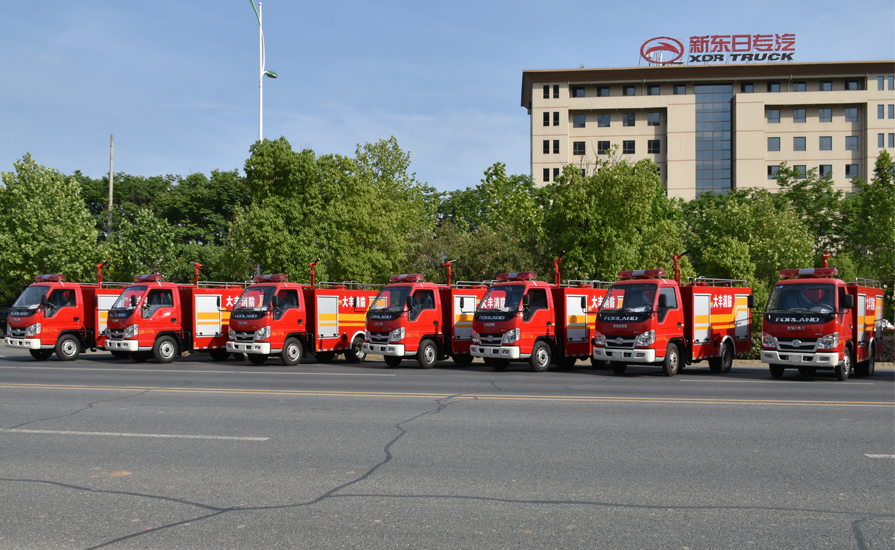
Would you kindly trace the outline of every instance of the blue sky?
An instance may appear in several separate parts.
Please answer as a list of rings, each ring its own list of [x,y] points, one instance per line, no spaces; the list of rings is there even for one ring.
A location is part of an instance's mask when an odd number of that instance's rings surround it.
[[[636,66],[641,42],[656,36],[687,37],[702,34],[796,33],[798,61],[895,60],[895,4],[890,0],[841,3],[837,1],[667,2],[486,1],[424,2],[305,2],[267,0],[263,7],[267,68],[278,72],[280,79],[264,81],[264,135],[268,138],[286,137],[294,148],[353,156],[357,144],[394,136],[410,157],[418,178],[444,191],[477,185],[489,164],[505,162],[510,173],[527,173],[529,166],[529,117],[520,104],[522,70],[529,69]],[[258,132],[258,27],[249,0],[135,1],[32,1],[6,4],[0,24],[0,171],[12,171],[12,163],[28,152],[40,163],[69,174],[77,169],[93,177],[107,176],[109,135],[115,133],[115,170],[137,175],[182,174],[242,168]]]

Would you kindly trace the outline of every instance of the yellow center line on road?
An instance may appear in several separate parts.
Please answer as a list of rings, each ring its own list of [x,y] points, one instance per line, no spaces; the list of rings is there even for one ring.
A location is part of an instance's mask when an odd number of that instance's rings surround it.
[[[180,393],[205,394],[328,397],[356,397],[444,399],[448,398],[474,400],[501,400],[596,403],[609,402],[671,404],[694,404],[759,405],[842,407],[895,407],[895,402],[857,401],[843,401],[756,399],[680,398],[656,397],[608,396],[546,396],[499,394],[464,394],[409,392],[354,392],[348,391],[234,389],[169,387],[61,385],[53,384],[0,384],[0,388],[19,389],[72,390],[135,392]]]

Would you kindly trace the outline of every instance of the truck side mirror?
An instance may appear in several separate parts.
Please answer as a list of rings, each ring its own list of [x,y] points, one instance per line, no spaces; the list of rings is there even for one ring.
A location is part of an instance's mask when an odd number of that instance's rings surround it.
[[[522,297],[522,303],[523,309],[524,309],[528,308],[530,303],[530,298],[527,294]]]
[[[274,294],[271,298],[271,307],[275,309],[279,307],[279,300],[278,295]]]
[[[131,295],[130,300],[130,304],[132,308],[136,308],[137,304],[137,299],[136,295]]]
[[[755,300],[754,295],[749,294],[747,298],[747,307],[752,310],[755,306]]]
[[[841,309],[854,309],[854,295],[847,294],[841,298]]]
[[[581,308],[584,312],[587,308],[587,298],[586,296],[582,296],[581,299]]]
[[[668,308],[667,307],[667,295],[665,294],[660,294],[658,298],[658,307],[662,309]]]
[[[46,307],[47,303],[47,296],[45,295],[41,295],[40,300],[40,306],[42,307]]]
[[[406,300],[406,306],[408,310],[409,311],[413,309],[413,303],[412,296],[408,296]]]

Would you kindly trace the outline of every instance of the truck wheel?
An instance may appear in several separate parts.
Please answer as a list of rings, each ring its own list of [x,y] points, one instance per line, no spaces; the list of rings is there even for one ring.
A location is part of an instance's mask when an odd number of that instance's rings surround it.
[[[532,351],[532,354],[529,362],[532,370],[536,372],[544,372],[548,370],[551,360],[550,348],[543,342],[536,342]]]
[[[729,343],[724,343],[721,348],[719,357],[709,359],[709,366],[712,373],[727,373],[731,371],[733,357],[733,353],[730,347]]]
[[[282,360],[285,365],[292,366],[299,364],[304,356],[304,350],[301,341],[294,337],[290,337],[285,341],[281,356]]]
[[[590,359],[591,365],[593,369],[607,369],[611,368],[611,362],[607,360],[598,360],[591,357]]]
[[[496,371],[504,371],[508,368],[509,360],[503,359],[498,359],[490,358],[490,366]]]
[[[565,356],[558,359],[557,364],[558,362],[558,369],[566,371],[573,370],[577,360],[575,357],[569,357]]]
[[[433,341],[427,339],[421,342],[417,355],[417,360],[420,366],[425,369],[430,369],[434,367],[437,357],[437,349]]]
[[[863,362],[857,363],[854,368],[854,376],[859,377],[872,376],[873,372],[875,369],[875,350],[871,348],[868,360]]]
[[[848,379],[852,364],[851,355],[851,350],[847,347],[843,355],[843,360],[835,368],[835,372],[837,380],[842,381],[847,381]]]
[[[335,352],[317,352],[315,355],[316,360],[320,363],[324,363],[325,364],[331,362],[335,356]]]
[[[178,352],[175,340],[169,336],[162,336],[155,341],[152,352],[155,358],[158,363],[171,363]]]
[[[80,341],[73,335],[69,334],[63,336],[59,339],[55,348],[55,352],[58,358],[63,361],[69,361],[77,359],[80,352]]]
[[[622,363],[616,362],[610,362],[610,367],[614,374],[619,375],[624,373],[626,369],[626,365]]]
[[[247,355],[250,362],[254,365],[260,365],[264,364],[267,360],[268,356],[264,354],[256,354],[252,353]]]
[[[872,377],[875,372],[875,367],[876,349],[875,347],[871,349],[870,356],[867,362],[866,361],[866,366],[865,373],[867,377]]]
[[[464,367],[469,366],[473,361],[473,357],[468,354],[453,354],[452,359],[456,365]]]
[[[230,354],[225,348],[218,348],[209,350],[209,354],[212,360],[217,361],[225,361],[229,358]]]
[[[669,343],[666,351],[666,355],[662,365],[664,373],[670,377],[674,376],[678,373],[681,361],[678,348],[675,343]]]
[[[110,350],[110,354],[117,359],[126,359],[130,358],[131,354],[130,352],[117,350]]]
[[[46,360],[53,354],[53,350],[36,349],[31,349],[33,350],[28,350],[33,358],[40,361]]]
[[[401,364],[403,358],[396,356],[390,356],[386,355],[388,356],[384,356],[384,360],[387,366],[392,368],[397,367]]]
[[[798,369],[799,373],[803,376],[810,377],[815,375],[817,370],[816,368],[812,367],[798,367]]]
[[[345,357],[348,362],[353,363],[359,363],[363,362],[366,356],[366,353],[363,348],[364,338],[358,335],[352,342],[351,348],[345,352]]]
[[[130,354],[133,361],[137,363],[143,363],[148,360],[150,356],[150,352],[142,351],[134,352]]]
[[[777,364],[769,364],[769,368],[771,376],[776,379],[782,378],[785,370],[784,366]]]

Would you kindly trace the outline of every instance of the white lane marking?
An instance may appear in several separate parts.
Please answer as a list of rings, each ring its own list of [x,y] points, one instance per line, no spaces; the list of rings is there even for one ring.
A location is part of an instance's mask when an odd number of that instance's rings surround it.
[[[216,440],[260,441],[266,441],[270,438],[264,437],[248,437],[226,436],[187,435],[165,434],[120,433],[106,432],[61,431],[53,430],[38,430],[16,429],[0,429],[0,432],[36,434],[79,435],[100,436],[135,437],[158,438],[193,439]]]
[[[59,367],[40,367],[18,366],[0,366],[0,369],[60,370],[79,371],[104,371],[125,373],[128,372],[172,372],[177,373],[200,374],[204,373],[211,374],[265,374],[288,375],[309,375],[332,376],[361,376],[384,377],[395,377],[397,374],[373,373],[333,373],[311,372],[280,372],[258,371],[223,371],[201,370],[159,369],[136,369],[104,368]]]
[[[680,378],[679,382],[703,382],[726,383],[757,383],[772,382],[776,384],[781,384],[779,381],[767,379],[761,380],[720,380],[698,379],[694,379]],[[813,381],[807,381],[785,380],[782,384],[814,384],[830,382],[830,383],[838,381],[831,379],[818,379]],[[873,385],[873,382],[854,382],[850,381],[844,386],[869,385]]]
[[[891,458],[895,459],[895,455],[885,454],[865,454],[866,457],[871,458]]]

